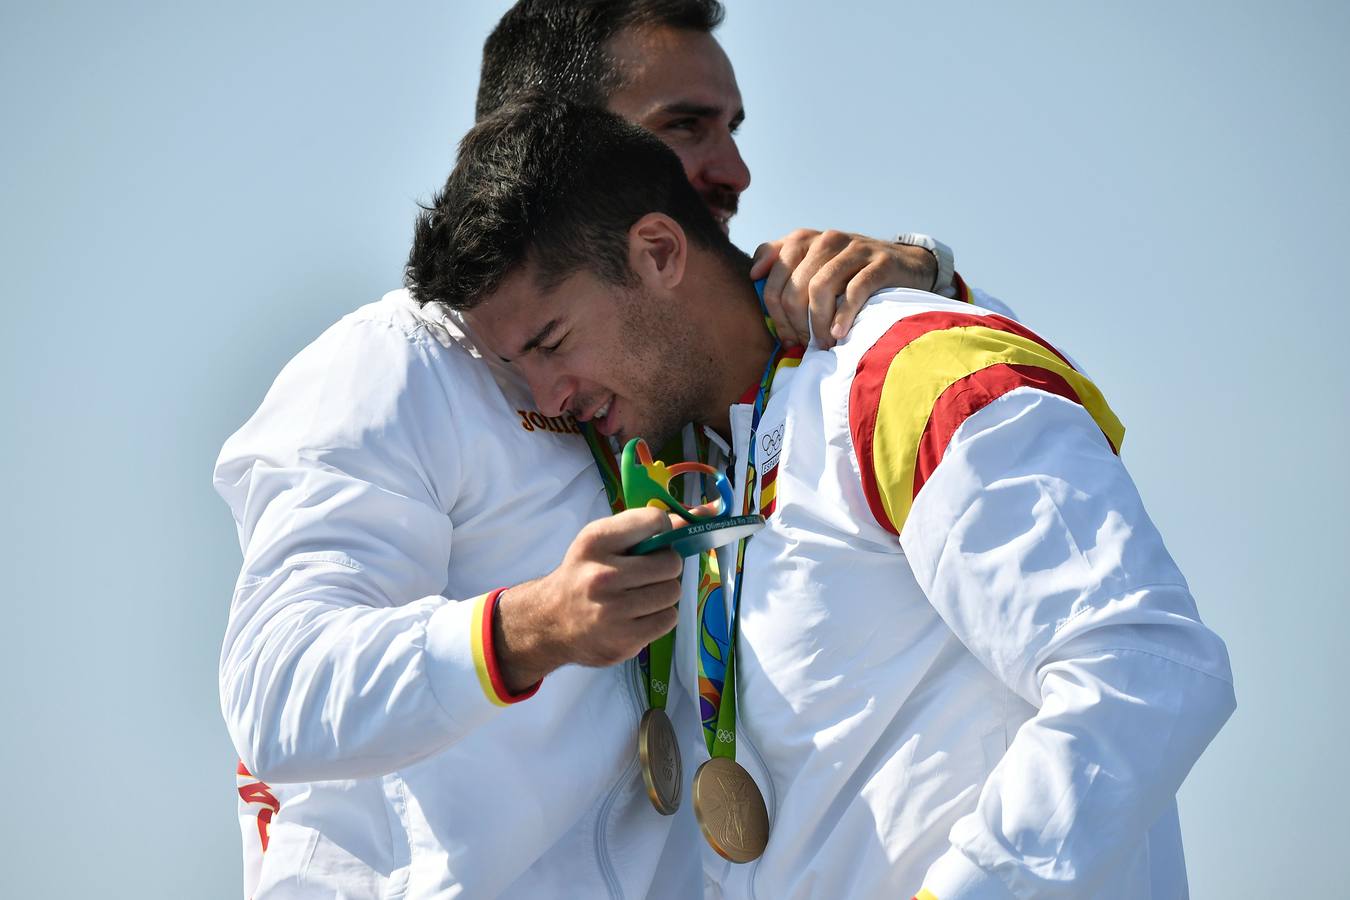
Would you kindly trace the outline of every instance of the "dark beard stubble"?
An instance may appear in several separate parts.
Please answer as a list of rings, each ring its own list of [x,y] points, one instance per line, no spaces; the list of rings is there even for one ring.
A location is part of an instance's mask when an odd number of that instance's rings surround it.
[[[620,333],[625,346],[615,352],[629,351],[632,368],[630,395],[644,406],[642,421],[632,423],[636,432],[620,435],[625,442],[633,437],[643,437],[654,452],[658,452],[690,422],[698,422],[709,405],[709,382],[717,361],[699,345],[695,329],[687,318],[671,315],[660,307],[660,301],[639,287],[621,313]]]

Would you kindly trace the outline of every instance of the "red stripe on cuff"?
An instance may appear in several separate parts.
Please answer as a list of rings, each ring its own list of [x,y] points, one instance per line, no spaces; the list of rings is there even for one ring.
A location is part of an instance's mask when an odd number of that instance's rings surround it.
[[[492,687],[498,698],[504,703],[516,703],[527,699],[534,695],[542,684],[542,680],[535,683],[518,694],[512,694],[507,688],[501,675],[495,645],[493,624],[497,602],[506,589],[497,589],[490,593],[484,603],[481,638],[484,660]]]

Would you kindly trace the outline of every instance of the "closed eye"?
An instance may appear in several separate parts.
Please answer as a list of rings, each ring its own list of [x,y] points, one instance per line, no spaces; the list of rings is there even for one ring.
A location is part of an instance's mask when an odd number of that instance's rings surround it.
[[[544,342],[552,338],[561,329],[562,324],[559,319],[553,318],[537,331],[532,338],[525,342],[520,351],[520,355],[527,354],[535,350],[544,350]],[[548,348],[549,352],[555,351],[566,335],[559,338]]]

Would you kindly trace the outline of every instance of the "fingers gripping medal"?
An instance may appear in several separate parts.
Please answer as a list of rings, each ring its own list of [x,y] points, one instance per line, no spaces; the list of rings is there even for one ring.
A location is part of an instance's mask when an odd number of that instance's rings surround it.
[[[732,490],[727,478],[711,466],[697,462],[684,462],[669,466],[662,462],[653,460],[646,442],[636,437],[625,446],[623,453],[621,471],[624,498],[628,509],[650,506],[673,512],[691,524],[650,537],[636,545],[631,552],[640,555],[668,547],[686,557],[732,543],[757,531],[764,526],[764,517],[757,515],[731,516]],[[689,473],[700,473],[715,477],[721,508],[716,515],[702,516],[692,513],[670,494],[668,486],[673,477]]]

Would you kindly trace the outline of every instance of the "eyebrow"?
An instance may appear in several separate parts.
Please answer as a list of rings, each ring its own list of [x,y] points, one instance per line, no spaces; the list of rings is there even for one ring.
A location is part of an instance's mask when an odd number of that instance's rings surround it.
[[[659,113],[667,115],[677,115],[692,116],[702,118],[717,118],[721,113],[723,109],[717,106],[683,101],[677,101],[660,107]],[[742,107],[733,116],[729,126],[734,129],[745,120],[745,111]]]

